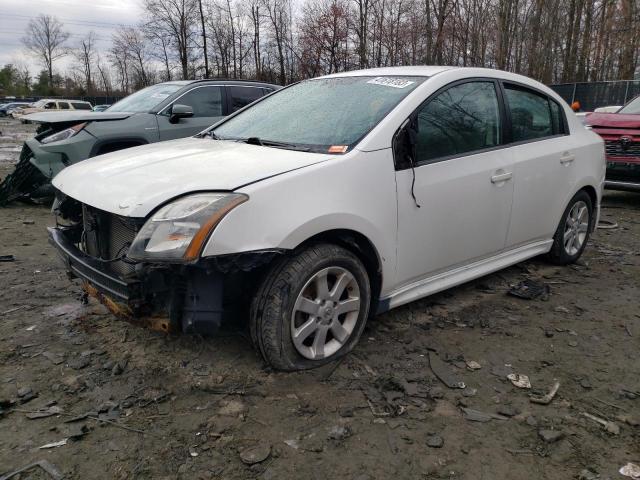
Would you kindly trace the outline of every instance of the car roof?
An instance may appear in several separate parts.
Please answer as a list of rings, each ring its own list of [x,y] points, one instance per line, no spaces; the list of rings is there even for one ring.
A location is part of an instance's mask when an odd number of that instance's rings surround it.
[[[357,70],[337,73],[320,77],[318,78],[346,77],[351,76],[419,76],[430,77],[447,70],[457,69],[462,67],[442,66],[402,66],[398,67],[385,67]]]
[[[164,82],[166,84],[171,84],[183,86],[201,83],[208,84],[242,85],[262,86],[267,87],[276,87],[281,88],[277,85],[255,80],[246,80],[232,79],[218,78],[216,79],[208,79],[188,80],[184,80]]]

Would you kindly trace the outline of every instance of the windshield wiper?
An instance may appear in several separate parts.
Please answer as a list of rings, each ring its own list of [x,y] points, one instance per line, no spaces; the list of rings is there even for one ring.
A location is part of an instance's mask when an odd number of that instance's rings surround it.
[[[306,152],[310,150],[310,147],[305,147],[291,143],[281,142],[270,140],[265,139],[261,139],[258,137],[251,137],[244,139],[239,139],[239,141],[249,144],[270,147],[280,148]]]

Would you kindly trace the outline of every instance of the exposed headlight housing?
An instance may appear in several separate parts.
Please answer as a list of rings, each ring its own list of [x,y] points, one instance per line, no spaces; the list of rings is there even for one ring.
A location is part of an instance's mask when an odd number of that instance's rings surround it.
[[[248,200],[248,196],[242,194],[228,193],[200,193],[186,196],[178,199],[159,209],[144,225],[135,238],[127,254],[129,258],[136,260],[146,260],[180,262],[191,262],[198,259],[203,247],[213,230],[226,214],[234,208]]]
[[[41,140],[41,144],[46,144],[60,141],[65,140],[74,136],[82,130],[87,124],[87,121],[76,125],[48,136]]]

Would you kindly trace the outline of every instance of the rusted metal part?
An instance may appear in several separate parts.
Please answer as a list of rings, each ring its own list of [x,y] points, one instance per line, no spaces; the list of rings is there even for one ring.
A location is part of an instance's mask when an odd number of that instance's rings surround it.
[[[90,296],[96,299],[110,311],[114,315],[118,318],[132,324],[150,329],[156,331],[167,333],[174,333],[178,331],[177,327],[171,320],[169,315],[162,315],[140,316],[128,305],[115,300],[99,291],[90,283],[85,281],[82,285],[83,290]]]

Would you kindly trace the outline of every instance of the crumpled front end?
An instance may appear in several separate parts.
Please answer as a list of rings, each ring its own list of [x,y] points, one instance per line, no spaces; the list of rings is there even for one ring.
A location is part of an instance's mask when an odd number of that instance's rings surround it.
[[[222,320],[223,304],[223,273],[207,265],[184,265],[152,264],[132,261],[126,257],[129,248],[145,219],[122,217],[90,207],[67,198],[58,198],[54,207],[58,220],[56,227],[48,228],[50,241],[58,251],[71,278],[79,278],[87,295],[95,298],[119,318],[167,332],[182,331],[188,332],[213,333],[218,330]]]

